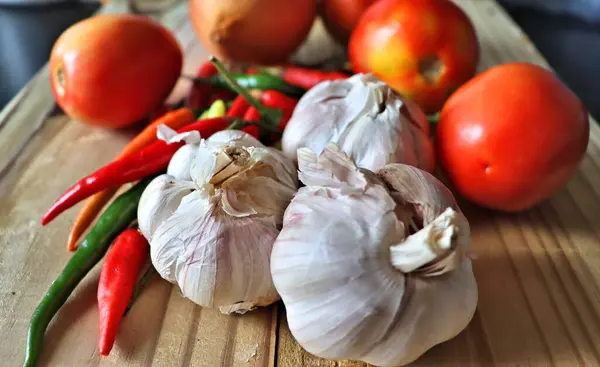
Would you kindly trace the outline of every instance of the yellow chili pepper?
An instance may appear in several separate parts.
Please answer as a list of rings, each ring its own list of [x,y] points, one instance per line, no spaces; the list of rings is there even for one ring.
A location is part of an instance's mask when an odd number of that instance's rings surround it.
[[[221,117],[225,116],[226,112],[226,104],[221,100],[217,100],[212,103],[210,107],[200,115],[199,119],[213,118],[217,117]]]

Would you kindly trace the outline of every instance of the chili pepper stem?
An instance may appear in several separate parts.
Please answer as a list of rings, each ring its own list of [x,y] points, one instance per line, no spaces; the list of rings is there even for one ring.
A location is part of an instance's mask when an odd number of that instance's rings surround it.
[[[248,121],[246,122],[250,125],[255,125],[264,130],[273,133],[277,134],[282,135],[282,131],[277,128],[270,125],[262,121]]]
[[[219,60],[214,57],[211,57],[210,61],[214,64],[217,69],[225,82],[237,93],[242,96],[249,104],[257,109],[260,113],[267,121],[267,122],[273,126],[277,126],[281,116],[277,116],[279,111],[268,108],[264,106],[260,103],[247,91],[238,84],[228,73],[224,66]]]
[[[283,133],[279,129],[268,124],[262,121],[248,121],[241,119],[237,118],[232,120],[232,122],[226,130],[239,130],[247,126],[255,125],[266,131],[277,134],[281,135]]]
[[[227,130],[239,130],[248,125],[241,119],[237,119],[231,123],[228,127]]]
[[[273,109],[270,109],[262,105],[252,94],[242,87],[232,78],[225,74],[221,74],[223,79],[231,88],[234,92],[240,95],[252,106],[258,109],[261,115],[268,115],[277,112]],[[195,77],[187,75],[181,75],[182,78],[189,80],[195,83],[205,83],[209,84],[212,82],[212,78]]]

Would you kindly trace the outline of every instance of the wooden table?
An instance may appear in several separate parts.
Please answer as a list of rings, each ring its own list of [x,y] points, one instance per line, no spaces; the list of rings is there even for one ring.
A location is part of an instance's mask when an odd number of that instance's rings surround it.
[[[468,328],[456,338],[431,350],[414,365],[449,366],[600,366],[600,128],[592,122],[590,145],[580,169],[566,187],[550,200],[531,210],[517,215],[505,215],[468,206],[464,208],[472,224],[472,248],[477,256],[474,266],[480,294],[478,310]],[[112,131],[89,127],[56,113],[46,66],[0,114],[0,361],[3,366],[19,366],[23,360],[26,331],[32,312],[49,285],[60,272],[70,255],[64,248],[67,235],[77,210],[69,210],[44,229],[39,224],[42,212],[74,181],[109,161],[131,136],[129,131]],[[286,366],[363,366],[357,362],[321,360],[305,353],[294,341],[287,327],[283,306],[277,305],[240,316],[224,316],[213,310],[201,308],[181,297],[178,289],[159,279],[151,283],[122,324],[115,348],[110,357],[100,357],[97,351],[97,315],[95,297],[98,274],[98,266],[85,280],[49,326],[41,366]],[[493,0],[460,0],[460,4],[475,23],[482,47],[481,70],[509,61],[526,61],[548,66],[532,44]],[[187,4],[180,4],[159,17],[177,36],[186,53],[185,72],[193,72],[206,55],[194,36],[187,18]],[[124,12],[121,2],[114,0],[103,12]],[[184,94],[189,85],[181,83],[173,96]]]

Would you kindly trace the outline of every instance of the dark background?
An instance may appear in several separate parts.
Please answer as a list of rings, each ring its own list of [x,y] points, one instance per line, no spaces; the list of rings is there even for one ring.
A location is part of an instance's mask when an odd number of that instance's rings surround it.
[[[33,5],[22,7],[0,5],[0,110],[47,61],[53,43],[63,30],[75,22],[91,15],[96,11],[99,5],[89,3],[66,2],[52,5]],[[597,120],[600,116],[600,94],[597,85],[600,80],[600,24],[589,23],[567,16],[550,14],[524,8],[504,5],[509,13],[528,35],[566,84],[576,92]]]

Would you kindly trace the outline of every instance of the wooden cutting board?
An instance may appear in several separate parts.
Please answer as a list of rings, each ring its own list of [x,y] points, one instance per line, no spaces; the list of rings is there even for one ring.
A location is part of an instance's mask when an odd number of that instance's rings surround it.
[[[600,366],[600,128],[592,122],[590,145],[580,169],[566,187],[550,200],[531,210],[517,215],[500,214],[468,206],[464,208],[472,224],[472,248],[477,256],[474,267],[480,294],[478,310],[468,328],[454,339],[432,349],[414,364],[425,366]],[[29,318],[41,297],[62,269],[70,255],[65,249],[67,234],[79,207],[66,213],[44,228],[39,225],[42,212],[74,181],[108,162],[132,136],[132,131],[111,131],[88,127],[56,113],[46,66],[0,114],[0,341],[0,365],[19,366],[22,362]],[[289,333],[282,304],[239,316],[223,316],[213,310],[201,308],[181,297],[177,288],[157,278],[146,289],[122,325],[115,347],[110,357],[100,357],[97,351],[97,314],[95,297],[98,274],[98,266],[82,283],[51,324],[47,334],[41,365],[50,366],[304,366],[361,366],[365,364],[347,361],[335,362],[316,358],[304,352]],[[460,4],[475,23],[482,47],[481,70],[509,61],[526,61],[548,66],[525,35],[494,0],[460,0]],[[187,17],[185,2],[156,17],[176,34],[186,53],[185,73],[192,73],[207,55],[195,38]],[[121,12],[126,10],[121,1],[113,0],[103,12]],[[184,94],[189,86],[181,82],[174,96]]]

